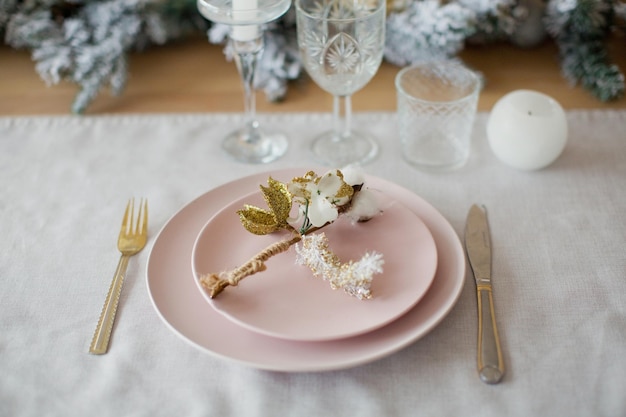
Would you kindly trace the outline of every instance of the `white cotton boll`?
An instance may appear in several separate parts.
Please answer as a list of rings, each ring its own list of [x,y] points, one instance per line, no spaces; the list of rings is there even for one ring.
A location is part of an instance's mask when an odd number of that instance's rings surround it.
[[[354,222],[369,220],[382,212],[379,201],[375,193],[367,189],[363,189],[356,193],[352,200],[351,208],[344,214],[347,216]]]
[[[361,167],[354,165],[348,165],[340,170],[343,175],[343,179],[348,185],[352,186],[362,184],[364,183],[365,179],[364,171]]]

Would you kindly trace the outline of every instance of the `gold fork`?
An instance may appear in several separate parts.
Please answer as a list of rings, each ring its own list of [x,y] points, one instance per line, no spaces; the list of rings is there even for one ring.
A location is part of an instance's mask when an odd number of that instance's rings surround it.
[[[93,354],[105,354],[107,351],[119,300],[126,271],[130,257],[136,254],[144,248],[147,240],[148,207],[146,199],[141,199],[139,205],[139,211],[135,221],[134,199],[130,199],[128,203],[125,211],[117,246],[122,255],[121,256],[101,313],[90,348],[89,352]]]

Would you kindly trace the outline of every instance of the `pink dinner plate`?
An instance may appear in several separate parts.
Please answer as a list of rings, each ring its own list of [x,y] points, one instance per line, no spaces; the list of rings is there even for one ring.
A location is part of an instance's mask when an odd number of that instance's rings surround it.
[[[411,309],[424,295],[432,283],[437,265],[436,245],[431,233],[418,216],[400,202],[390,198],[379,190],[373,190],[384,212],[367,222],[355,223],[343,215],[333,223],[319,231],[326,233],[330,248],[343,262],[360,259],[365,253],[374,251],[384,255],[383,273],[374,275],[371,287],[373,297],[365,301],[347,294],[340,289],[334,290],[320,277],[315,277],[307,267],[296,264],[296,253],[294,248],[270,258],[266,263],[267,269],[245,278],[235,287],[228,287],[212,300],[201,286],[199,279],[204,274],[230,270],[241,265],[268,246],[291,236],[285,231],[262,236],[252,234],[243,227],[236,212],[246,204],[267,207],[260,192],[249,194],[234,201],[211,218],[199,234],[192,252],[192,267],[199,290],[213,308],[237,324],[262,334],[290,340],[309,341],[323,341],[355,336],[384,326]],[[293,177],[273,178],[285,182]]]
[[[157,314],[174,333],[195,347],[214,356],[259,369],[288,372],[323,371],[347,368],[370,362],[392,354],[418,340],[439,324],[456,304],[462,290],[465,276],[465,257],[459,238],[449,222],[430,204],[409,190],[379,178],[368,176],[365,181],[372,186],[385,190],[386,194],[407,206],[426,224],[433,236],[437,248],[438,260],[437,272],[429,290],[416,306],[397,319],[378,329],[353,337],[320,342],[292,341],[259,334],[236,324],[219,313],[208,304],[196,287],[190,260],[194,244],[200,231],[210,218],[225,206],[241,196],[254,191],[271,176],[285,177],[302,175],[302,168],[262,173],[242,178],[211,190],[186,205],[173,215],[163,227],[154,241],[147,264],[146,275],[148,292]]]

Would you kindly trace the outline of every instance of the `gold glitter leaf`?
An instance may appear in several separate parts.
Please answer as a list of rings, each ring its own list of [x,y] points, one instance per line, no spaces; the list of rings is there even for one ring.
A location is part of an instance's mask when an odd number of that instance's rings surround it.
[[[258,207],[249,205],[244,205],[244,209],[238,210],[237,212],[240,218],[241,222],[245,229],[254,234],[259,235],[265,235],[274,232],[280,228],[273,213],[267,211]]]
[[[277,227],[282,227],[287,225],[287,220],[289,217],[292,205],[292,199],[291,194],[288,190],[286,184],[280,182],[270,177],[268,179],[268,188],[262,185],[260,186],[265,200],[270,210],[274,217]]]

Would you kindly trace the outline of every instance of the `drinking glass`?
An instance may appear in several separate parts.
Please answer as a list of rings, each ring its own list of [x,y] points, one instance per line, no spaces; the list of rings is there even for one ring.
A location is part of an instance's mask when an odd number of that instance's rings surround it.
[[[245,126],[229,134],[222,142],[223,149],[236,160],[249,163],[265,163],[270,162],[280,157],[286,152],[288,145],[287,137],[282,133],[261,128],[256,117],[256,100],[253,84],[256,67],[264,46],[262,25],[277,19],[287,11],[291,4],[291,0],[197,0],[197,8],[202,15],[213,22],[222,23],[231,26],[229,41],[234,54],[236,64],[242,81],[244,96]]]
[[[481,85],[480,79],[476,73],[465,66],[453,60],[424,62],[402,69],[396,76],[398,123],[398,131],[404,158],[411,164],[421,169],[433,172],[449,171],[463,166],[469,158],[472,132]]]
[[[353,130],[351,124],[351,95],[365,86],[377,72],[383,57],[386,9],[384,0],[296,0],[297,30],[298,45],[305,69],[317,85],[334,96],[333,117],[333,129],[315,138],[312,144],[312,150],[317,159],[324,164],[339,167],[355,163],[366,163],[378,154],[378,145],[375,139],[368,134]],[[340,116],[343,101],[343,118]]]

